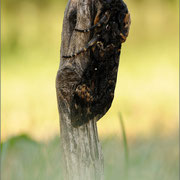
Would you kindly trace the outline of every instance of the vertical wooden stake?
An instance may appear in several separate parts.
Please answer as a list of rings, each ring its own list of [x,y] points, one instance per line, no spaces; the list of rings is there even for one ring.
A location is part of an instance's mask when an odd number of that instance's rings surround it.
[[[104,180],[103,163],[103,156],[101,148],[98,137],[97,127],[96,123],[96,119],[91,120],[86,124],[79,127],[74,128],[71,123],[71,114],[70,116],[71,99],[74,89],[73,87],[80,82],[83,71],[86,67],[90,59],[88,51],[86,54],[79,55],[74,59],[65,59],[61,58],[60,65],[57,75],[56,82],[57,97],[60,119],[61,144],[62,146],[64,163],[65,171],[65,180]],[[89,39],[90,33],[78,33],[74,31],[75,26],[82,29],[85,29],[91,26],[92,18],[94,15],[93,9],[95,5],[93,0],[69,0],[65,12],[64,16],[62,37],[61,48],[61,56],[65,54],[72,54],[77,51],[81,48],[85,46]]]

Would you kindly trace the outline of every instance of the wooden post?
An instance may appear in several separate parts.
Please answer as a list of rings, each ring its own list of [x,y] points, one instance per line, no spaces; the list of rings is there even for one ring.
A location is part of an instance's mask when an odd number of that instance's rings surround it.
[[[97,127],[96,123],[96,119],[92,120],[85,124],[81,126],[74,128],[71,123],[71,117],[70,113],[71,99],[74,89],[73,87],[78,83],[81,79],[82,74],[88,63],[90,57],[88,52],[85,54],[83,54],[76,57],[75,60],[61,58],[60,65],[57,75],[56,82],[57,95],[60,118],[61,146],[62,145],[64,163],[65,171],[65,180],[104,180],[103,163],[103,156],[101,148],[98,137]],[[79,33],[74,31],[75,25],[81,29],[85,29],[91,26],[92,19],[93,15],[94,1],[92,0],[69,0],[65,12],[64,16],[62,36],[61,51],[61,56],[64,54],[72,54],[76,52],[86,45],[89,39],[90,33]]]
[[[98,135],[96,123],[109,109],[113,100],[119,63],[119,58],[121,50],[121,44],[126,41],[128,35],[131,19],[126,4],[121,0],[108,1],[96,0],[69,0],[65,11],[63,25],[61,49],[61,57],[60,66],[57,74],[56,85],[59,112],[60,116],[61,141],[63,152],[65,171],[65,180],[104,180],[103,165],[103,157],[101,147],[98,139]],[[100,27],[89,32],[85,31],[81,32],[95,24]],[[87,52],[79,53],[83,49]],[[89,45],[94,46],[87,50]]]

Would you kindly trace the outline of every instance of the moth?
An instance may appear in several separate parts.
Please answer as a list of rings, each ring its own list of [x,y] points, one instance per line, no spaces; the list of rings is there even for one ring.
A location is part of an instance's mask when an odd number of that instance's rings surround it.
[[[90,28],[86,29],[73,29],[80,33],[84,33],[91,32],[92,36],[85,46],[79,51],[71,55],[64,55],[63,58],[66,59],[74,58],[80,54],[89,51],[91,60],[88,66],[84,72],[80,83],[76,85],[73,96],[71,106],[72,125],[76,127],[86,123],[90,120],[95,119],[100,119],[108,111],[111,106],[114,97],[114,93],[116,84],[119,61],[122,43],[124,43],[128,37],[131,21],[130,14],[126,5],[122,0],[99,0],[100,6],[96,13],[93,24]]]

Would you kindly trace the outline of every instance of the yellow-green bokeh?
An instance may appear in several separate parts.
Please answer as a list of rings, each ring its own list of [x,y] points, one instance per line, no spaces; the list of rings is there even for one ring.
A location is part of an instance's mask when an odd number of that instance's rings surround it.
[[[125,0],[131,13],[132,23],[129,36],[127,42],[123,45],[114,102],[110,110],[98,123],[98,127],[100,135],[105,136],[112,134],[120,134],[120,126],[118,114],[121,111],[125,123],[128,136],[142,135],[147,136],[157,134],[169,135],[176,131],[178,126],[178,59],[179,55],[178,50],[179,41],[178,28],[178,0]],[[48,0],[41,1],[29,0],[3,0],[2,4],[1,23],[2,21],[1,34],[2,84],[2,139],[4,140],[11,136],[25,133],[37,139],[47,140],[59,133],[59,119],[56,98],[55,83],[56,73],[59,66],[62,23],[66,1]]]

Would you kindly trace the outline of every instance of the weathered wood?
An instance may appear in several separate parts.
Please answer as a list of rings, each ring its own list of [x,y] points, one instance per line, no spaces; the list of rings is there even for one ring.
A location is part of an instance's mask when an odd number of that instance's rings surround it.
[[[61,139],[65,165],[65,180],[104,180],[103,169],[103,157],[101,148],[99,143],[96,122],[98,120],[107,112],[110,107],[114,97],[114,93],[117,77],[121,48],[121,44],[126,41],[129,32],[130,22],[130,15],[126,5],[122,0],[103,1],[99,0],[69,0],[68,4],[65,11],[64,17],[61,48],[61,57],[60,66],[57,74],[56,83],[57,95],[60,117],[61,135]],[[93,25],[94,20],[96,28],[90,32],[87,29]],[[87,52],[86,49],[91,46],[91,47]],[[98,27],[98,22],[100,26]]]
[[[90,121],[84,125],[74,128],[71,123],[71,117],[70,113],[71,100],[75,85],[81,81],[81,77],[85,68],[86,68],[90,59],[89,54],[88,53],[77,56],[75,59],[65,59],[61,58],[60,65],[57,75],[56,82],[58,105],[60,116],[61,146],[62,145],[63,154],[65,170],[65,180],[104,180],[103,165],[103,157],[101,147],[99,142],[97,128],[96,123],[96,119]],[[61,49],[61,56],[64,54],[72,54],[77,51],[81,48],[85,46],[89,39],[90,33],[79,33],[74,31],[74,25],[80,29],[85,29],[90,27],[94,14],[93,9],[94,11],[95,4],[94,0],[69,0],[64,15]]]

